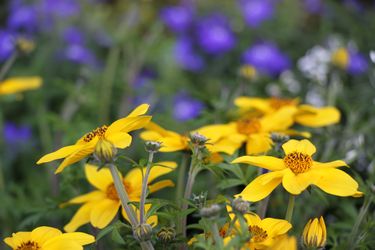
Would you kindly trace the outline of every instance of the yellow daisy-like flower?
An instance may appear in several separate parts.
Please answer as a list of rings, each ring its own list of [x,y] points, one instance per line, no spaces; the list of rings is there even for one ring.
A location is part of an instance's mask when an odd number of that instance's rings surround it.
[[[255,110],[264,114],[271,114],[285,108],[295,107],[293,117],[295,122],[302,125],[310,127],[321,127],[334,124],[339,122],[341,117],[339,110],[337,108],[330,106],[322,107],[318,108],[310,105],[302,104],[300,105],[298,97],[293,99],[272,97],[270,98],[261,98],[243,97],[239,97],[235,99],[235,105],[240,108],[240,113],[245,113],[250,111]]]
[[[324,163],[313,161],[312,156],[316,151],[315,146],[308,140],[290,140],[282,145],[285,155],[283,159],[270,156],[244,156],[236,159],[231,163],[244,163],[267,169],[271,172],[259,176],[248,185],[240,194],[245,200],[254,201],[259,201],[266,197],[281,183],[288,192],[294,195],[298,195],[310,185],[315,185],[327,193],[339,196],[361,196],[362,193],[358,191],[358,184],[353,178],[343,171],[335,168],[348,165],[344,161],[340,160]]]
[[[249,232],[252,238],[244,245],[242,249],[260,250],[263,249],[273,249],[272,246],[279,243],[280,237],[284,236],[292,227],[292,226],[288,221],[280,219],[270,218],[261,219],[257,214],[253,213],[243,215],[247,223]],[[233,235],[224,238],[224,244],[229,242]],[[229,216],[233,219],[234,215],[229,212]],[[238,221],[235,226],[239,226]]]
[[[335,51],[333,53],[331,57],[332,64],[333,64],[343,69],[346,69],[349,63],[350,57],[348,50],[346,48],[340,47],[342,48],[339,48]]]
[[[64,228],[65,231],[72,232],[81,226],[90,222],[93,226],[101,229],[107,226],[114,218],[117,214],[121,204],[109,169],[103,168],[98,171],[97,167],[86,163],[85,170],[86,177],[90,184],[96,188],[97,190],[91,192],[74,198],[62,205],[71,204],[83,204],[78,210],[68,224]],[[123,180],[123,184],[129,196],[129,200],[137,202],[140,201],[142,186],[142,170],[143,174],[147,170],[145,169],[134,168],[123,177],[120,172],[119,174]],[[151,168],[151,170],[148,181],[150,183],[160,176],[167,174],[175,169],[178,165],[174,162],[160,162]],[[148,185],[149,192],[152,193],[166,187],[173,187],[174,183],[170,180],[164,180]],[[157,216],[152,216],[147,219],[147,223],[157,225]],[[122,214],[127,221],[128,218],[123,208],[122,210]],[[150,209],[150,204],[146,204],[146,210]],[[138,215],[139,218],[139,211],[136,211]]]
[[[52,250],[61,249],[78,250],[82,250],[84,245],[90,244],[95,242],[95,238],[91,235],[84,233],[79,232],[71,233],[63,233],[59,230],[55,228],[43,226],[36,228],[30,232],[21,232],[13,233],[11,237],[4,238],[4,242],[14,250]]]
[[[292,236],[289,236],[286,234],[275,238],[275,244],[274,244],[267,250],[297,250],[297,242],[296,237]]]
[[[323,218],[322,216],[318,219],[319,218],[310,219],[306,225],[303,231],[303,235],[302,236],[304,245],[307,247],[322,248],[325,246],[326,242],[327,235],[326,226]]]
[[[65,158],[61,164],[60,164],[55,173],[59,173],[68,166],[81,160],[94,152],[97,145],[100,140],[105,140],[111,143],[114,147],[122,149],[127,147],[131,144],[132,138],[129,134],[129,132],[143,127],[151,120],[151,116],[144,116],[150,106],[147,104],[141,104],[126,117],[118,120],[108,126],[104,125],[88,133],[82,137],[73,145],[67,146],[46,155],[41,158],[36,164],[40,164],[56,160],[57,159]]]
[[[25,91],[39,88],[42,84],[42,80],[40,77],[34,76],[32,77],[14,77],[4,80],[6,81],[0,82],[0,95],[5,95],[14,94]]]

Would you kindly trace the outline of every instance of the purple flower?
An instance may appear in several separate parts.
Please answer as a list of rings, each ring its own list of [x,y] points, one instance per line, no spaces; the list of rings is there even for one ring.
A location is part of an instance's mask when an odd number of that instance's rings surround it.
[[[151,84],[150,83],[157,77],[157,76],[156,72],[153,70],[149,68],[143,68],[140,73],[137,75],[132,83],[132,85],[136,88],[141,88]]]
[[[29,33],[34,32],[37,28],[37,17],[36,8],[33,6],[15,5],[10,8],[10,11],[7,22],[7,25],[10,30],[17,31],[24,31]]]
[[[227,19],[223,15],[215,14],[201,19],[197,25],[197,37],[198,43],[202,49],[206,52],[210,54],[221,54],[227,52],[232,49],[235,45],[236,40]]]
[[[304,0],[303,2],[305,10],[310,13],[313,14],[318,14],[322,12],[324,6],[322,0]]]
[[[97,64],[95,56],[92,52],[92,51],[87,48],[83,45],[77,44],[71,44],[66,47],[63,52],[64,54],[65,59],[66,59],[75,63],[82,64],[92,65],[93,66]]]
[[[275,45],[271,43],[266,42],[264,43],[259,43],[254,45],[248,49],[243,53],[243,60],[245,64],[249,64],[256,68],[260,73],[272,76],[276,76],[286,70],[290,68],[290,61],[288,57],[278,49]]]
[[[187,5],[180,5],[178,6],[171,6],[163,8],[160,12],[160,17],[161,19],[168,28],[175,32],[183,32],[187,30],[190,26],[192,22],[193,18],[193,12],[192,7],[191,7]]]
[[[365,56],[357,52],[349,52],[349,63],[347,67],[348,74],[349,73],[353,75],[358,75],[366,72],[368,68],[368,62],[365,57]]]
[[[62,18],[67,18],[69,17],[78,15],[80,11],[80,6],[79,1],[73,0],[42,0],[41,4],[40,9],[43,14],[47,16],[51,16],[50,15]]]
[[[192,42],[189,38],[184,36],[177,39],[176,43],[174,47],[174,53],[173,53],[176,61],[179,66],[186,70],[195,71],[199,71],[203,69],[205,65],[205,63],[202,57],[194,50]]]
[[[19,144],[23,144],[28,141],[30,140],[32,133],[30,127],[23,125],[18,126],[15,124],[10,122],[6,122],[4,125],[3,132],[4,139],[7,145],[15,146],[15,145]]]
[[[15,35],[10,32],[2,30],[0,30],[0,62],[6,60],[12,54],[15,49]]]
[[[204,107],[203,103],[198,100],[195,99],[185,93],[181,93],[177,95],[176,95],[174,99],[173,116],[176,120],[181,121],[185,121],[193,119],[200,115]]]
[[[63,32],[63,37],[65,42],[71,44],[83,44],[85,43],[85,39],[83,34],[78,28],[74,27],[67,27]]]
[[[254,28],[260,26],[263,22],[272,18],[274,14],[274,3],[269,0],[241,0],[239,1],[241,10],[246,22],[249,26]]]

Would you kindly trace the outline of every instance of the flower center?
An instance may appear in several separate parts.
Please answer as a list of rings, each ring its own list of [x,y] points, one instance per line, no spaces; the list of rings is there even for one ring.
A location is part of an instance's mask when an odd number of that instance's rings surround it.
[[[285,156],[283,160],[286,166],[292,170],[295,174],[303,173],[307,171],[311,168],[313,160],[312,159],[310,155],[305,154],[298,152],[294,152]]]
[[[114,184],[110,184],[107,188],[106,193],[107,197],[112,200],[119,200],[119,198],[115,187]],[[124,181],[123,184],[123,185],[125,189],[128,194],[132,192],[131,187],[129,183]]]
[[[263,230],[261,227],[254,225],[256,226],[249,226],[248,229],[252,236],[252,240],[255,242],[261,242],[265,240],[268,236],[267,231]]]
[[[283,99],[275,97],[271,97],[269,101],[271,107],[275,109],[280,109],[282,107],[290,105],[294,105],[295,104],[295,100],[291,99]]]
[[[38,250],[42,248],[35,242],[31,241],[28,241],[21,244],[21,245],[16,248],[16,250]]]
[[[237,129],[239,133],[247,135],[256,133],[260,131],[261,127],[261,125],[259,119],[254,117],[247,117],[249,118],[244,118],[237,121]]]
[[[108,128],[106,125],[104,125],[102,126],[97,128],[86,134],[83,140],[86,142],[89,142],[95,138],[96,136],[100,138],[104,136],[105,133]]]

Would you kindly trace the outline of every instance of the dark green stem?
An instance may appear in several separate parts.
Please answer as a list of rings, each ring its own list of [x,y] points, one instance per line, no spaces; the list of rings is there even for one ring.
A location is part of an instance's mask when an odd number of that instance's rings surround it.
[[[146,172],[142,179],[142,188],[140,202],[140,224],[142,224],[146,223],[145,212],[145,202],[147,195],[147,186],[150,172],[152,165],[153,160],[154,152],[149,152],[149,155],[147,164],[146,168]]]
[[[293,212],[295,204],[295,196],[292,194],[290,194],[289,199],[287,210],[285,218],[287,221],[291,223],[292,219]]]

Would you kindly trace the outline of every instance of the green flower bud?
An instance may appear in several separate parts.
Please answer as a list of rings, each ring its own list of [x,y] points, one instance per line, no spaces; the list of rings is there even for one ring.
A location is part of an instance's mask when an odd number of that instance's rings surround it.
[[[155,153],[159,151],[162,146],[160,142],[154,141],[146,141],[145,143],[145,147],[146,151],[151,153],[151,152]]]
[[[171,241],[175,238],[176,234],[174,228],[170,227],[162,227],[158,233],[157,234],[158,239],[162,242],[165,243],[167,243]]]
[[[105,139],[99,139],[99,140],[96,145],[94,152],[94,157],[99,161],[104,164],[113,162],[115,155],[116,157],[117,151],[117,150],[115,146],[109,141]]]
[[[200,134],[196,132],[190,135],[190,139],[192,144],[198,146],[200,148],[206,147],[205,146],[205,145],[208,140],[205,136]]]
[[[214,219],[218,217],[220,213],[221,208],[220,206],[216,204],[212,204],[211,206],[205,207],[200,210],[200,215],[205,218],[212,219]]]
[[[141,242],[143,241],[147,241],[151,239],[152,233],[152,227],[148,224],[139,224],[133,231],[133,235],[135,239]]]
[[[241,214],[245,214],[249,212],[250,208],[250,204],[249,202],[244,200],[240,197],[233,199],[231,206],[232,204],[233,211],[237,212]]]

